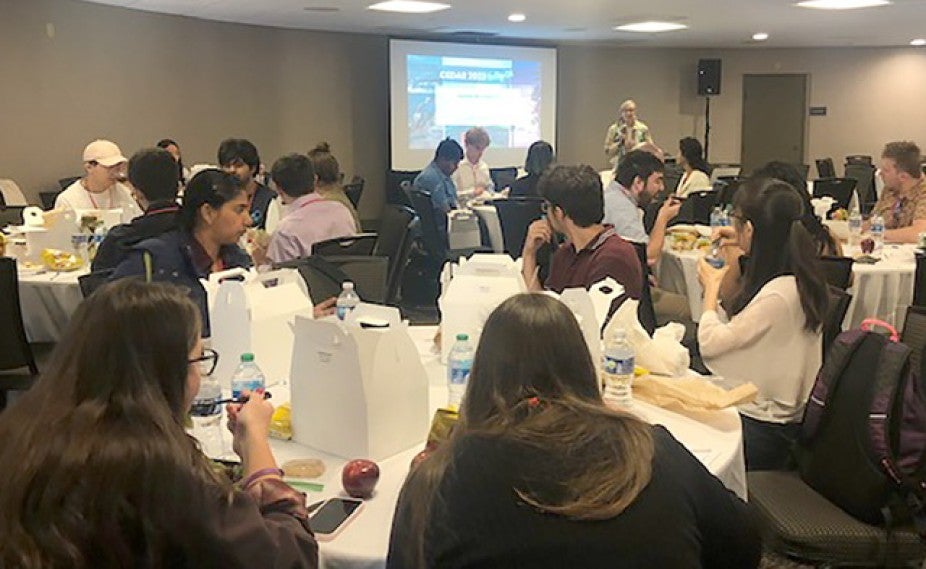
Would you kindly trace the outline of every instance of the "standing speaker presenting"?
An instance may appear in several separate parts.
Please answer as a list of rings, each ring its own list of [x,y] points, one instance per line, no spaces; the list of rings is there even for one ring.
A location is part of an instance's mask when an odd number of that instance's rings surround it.
[[[636,104],[633,100],[627,99],[619,106],[619,117],[617,121],[609,126],[604,144],[605,153],[608,157],[611,164],[616,165],[625,154],[642,144],[648,143],[654,147],[653,140],[648,127],[636,118]]]

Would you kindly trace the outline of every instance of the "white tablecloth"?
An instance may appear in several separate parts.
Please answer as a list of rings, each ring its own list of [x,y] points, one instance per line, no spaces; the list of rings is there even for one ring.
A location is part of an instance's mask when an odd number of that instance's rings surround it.
[[[20,303],[27,337],[30,342],[58,342],[70,318],[82,300],[82,296],[78,284],[78,277],[86,273],[86,270],[63,273],[45,272],[38,274],[20,273],[19,278]]]
[[[422,443],[380,462],[381,476],[375,495],[364,503],[364,511],[334,540],[320,543],[320,567],[331,569],[348,568],[384,568],[393,515],[399,492],[408,472],[411,460],[423,447],[426,433],[422,433]],[[735,409],[703,414],[694,419],[637,401],[631,410],[648,421],[664,425],[729,488],[745,499],[746,483],[740,420]],[[324,491],[308,494],[309,503],[343,494],[340,477],[346,460],[313,450],[298,443],[272,440],[271,445],[279,464],[298,458],[321,458],[326,464],[326,473],[316,481],[324,484]],[[410,329],[429,377],[431,413],[447,401],[446,368],[431,349],[436,326],[417,326]],[[288,386],[269,386],[274,402],[281,403],[288,399]],[[231,449],[230,440],[226,440],[226,448]]]
[[[875,317],[894,325],[898,330],[902,327],[906,308],[913,300],[915,266],[914,245],[886,245],[880,262],[872,265],[853,263],[853,283],[849,291],[853,298],[844,321],[844,329],[855,328],[866,318]],[[688,296],[693,321],[699,321],[702,310],[703,290],[697,276],[697,261],[703,254],[699,252],[677,252],[667,248],[661,256],[657,272],[660,288]],[[856,256],[860,252],[853,248],[846,248],[845,255]]]

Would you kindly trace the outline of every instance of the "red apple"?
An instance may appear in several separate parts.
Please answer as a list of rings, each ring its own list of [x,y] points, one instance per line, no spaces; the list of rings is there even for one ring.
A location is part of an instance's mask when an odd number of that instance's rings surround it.
[[[352,497],[365,499],[371,496],[380,476],[380,470],[378,466],[375,462],[364,459],[356,459],[348,462],[344,467],[342,471],[342,484],[346,492]]]
[[[869,238],[864,238],[860,243],[860,248],[864,254],[870,254],[874,251],[875,243],[873,239]]]

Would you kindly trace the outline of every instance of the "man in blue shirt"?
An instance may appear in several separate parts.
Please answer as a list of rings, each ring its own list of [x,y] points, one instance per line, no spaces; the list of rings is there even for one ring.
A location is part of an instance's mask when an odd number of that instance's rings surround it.
[[[459,143],[454,140],[447,138],[440,142],[436,150],[434,159],[415,179],[413,184],[415,188],[429,193],[434,214],[439,232],[446,237],[447,231],[447,213],[458,206],[456,187],[451,177],[457,168],[464,155],[463,150]]]

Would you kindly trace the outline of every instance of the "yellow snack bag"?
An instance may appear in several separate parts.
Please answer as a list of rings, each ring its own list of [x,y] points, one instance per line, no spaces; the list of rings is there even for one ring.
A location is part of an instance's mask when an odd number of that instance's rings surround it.
[[[291,403],[287,402],[279,406],[275,409],[271,419],[269,436],[283,440],[292,440],[292,434],[291,409]]]

